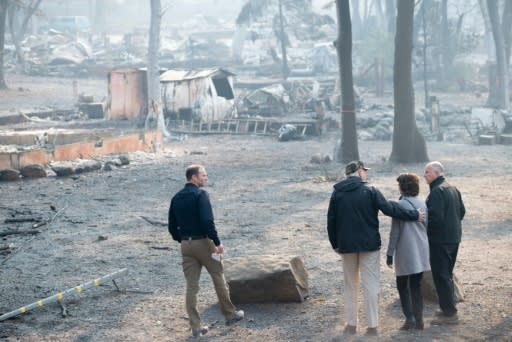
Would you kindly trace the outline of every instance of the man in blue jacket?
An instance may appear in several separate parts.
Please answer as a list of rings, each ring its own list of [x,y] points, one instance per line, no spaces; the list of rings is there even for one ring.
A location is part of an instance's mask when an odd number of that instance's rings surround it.
[[[425,166],[424,177],[430,188],[430,193],[426,200],[428,212],[428,219],[427,232],[429,243],[431,269],[441,311],[437,312],[438,319],[432,321],[432,324],[458,324],[458,317],[454,292],[453,273],[462,234],[462,220],[465,214],[465,207],[458,189],[448,183],[444,176],[444,167],[439,161],[432,161]]]
[[[405,210],[396,202],[387,201],[378,189],[367,184],[367,173],[369,169],[360,161],[353,161],[346,165],[345,170],[346,179],[334,185],[334,190],[331,196],[327,216],[327,227],[329,240],[333,249],[342,256],[343,262],[344,283],[345,333],[355,334],[357,330],[358,316],[358,298],[360,278],[363,286],[364,304],[364,309],[368,325],[366,335],[377,335],[378,317],[378,304],[380,288],[380,256],[381,240],[379,229],[378,211],[382,211],[386,215],[405,220],[425,220],[425,213],[421,213],[417,210]]]
[[[201,326],[201,322],[197,307],[197,295],[199,288],[200,273],[204,265],[212,279],[222,312],[228,325],[244,318],[244,313],[241,309],[237,311],[231,301],[223,270],[223,266],[220,256],[225,251],[218,236],[214,221],[213,213],[208,194],[205,190],[201,189],[209,179],[205,169],[202,165],[195,164],[189,166],[186,170],[186,176],[187,182],[182,190],[175,194],[171,201],[168,218],[168,229],[174,240],[181,243],[182,265],[187,284],[186,291],[186,309],[188,314],[193,336],[201,336],[208,332],[208,326]]]

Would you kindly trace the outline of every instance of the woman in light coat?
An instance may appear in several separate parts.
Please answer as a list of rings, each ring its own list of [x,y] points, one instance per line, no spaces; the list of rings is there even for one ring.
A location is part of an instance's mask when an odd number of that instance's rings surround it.
[[[403,312],[406,319],[404,325],[399,329],[403,330],[416,329],[421,330],[424,328],[423,317],[423,300],[421,292],[421,280],[424,271],[430,270],[429,261],[429,249],[427,233],[427,221],[423,222],[415,221],[405,221],[393,218],[387,253],[387,265],[392,269],[394,260],[397,287]],[[417,198],[419,191],[419,177],[413,173],[405,173],[399,175],[397,179],[401,196],[399,203],[406,209],[418,209],[421,211],[426,211],[426,207],[425,202]]]

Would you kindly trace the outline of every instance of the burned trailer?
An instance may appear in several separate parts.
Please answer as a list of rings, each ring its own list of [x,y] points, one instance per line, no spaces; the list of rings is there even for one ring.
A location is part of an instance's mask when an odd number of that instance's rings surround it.
[[[234,74],[221,68],[209,68],[211,69],[191,70],[169,70],[163,73],[160,77],[162,96],[162,109],[167,122],[210,122],[237,117],[236,115],[233,84]]]

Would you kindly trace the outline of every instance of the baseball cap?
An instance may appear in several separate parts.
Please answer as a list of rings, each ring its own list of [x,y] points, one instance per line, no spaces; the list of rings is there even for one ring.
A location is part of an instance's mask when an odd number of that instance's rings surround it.
[[[345,170],[345,174],[347,175],[351,174],[355,172],[359,169],[361,168],[365,170],[369,170],[370,168],[365,167],[363,162],[359,161],[352,161],[346,165]]]

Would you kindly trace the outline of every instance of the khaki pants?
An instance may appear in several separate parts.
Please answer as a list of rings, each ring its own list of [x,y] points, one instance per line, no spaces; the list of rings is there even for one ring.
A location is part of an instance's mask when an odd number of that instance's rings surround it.
[[[345,319],[348,325],[357,326],[358,320],[359,299],[358,299],[360,279],[363,287],[364,309],[368,327],[373,328],[378,326],[378,312],[380,285],[380,251],[372,252],[348,253],[342,254],[343,262],[344,284]]]
[[[219,302],[222,313],[226,319],[232,319],[234,316],[235,308],[231,301],[228,288],[223,273],[223,266],[222,262],[214,260],[211,255],[214,251],[215,246],[209,238],[197,240],[183,240],[181,243],[181,248],[183,260],[182,263],[183,270],[186,281],[186,309],[188,314],[191,327],[194,330],[199,330],[201,323],[200,317],[197,308],[197,294],[199,290],[199,282],[201,271],[203,266],[206,268],[212,279]]]

